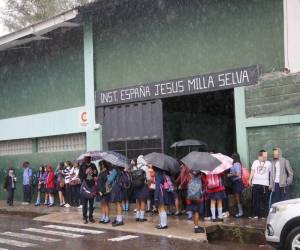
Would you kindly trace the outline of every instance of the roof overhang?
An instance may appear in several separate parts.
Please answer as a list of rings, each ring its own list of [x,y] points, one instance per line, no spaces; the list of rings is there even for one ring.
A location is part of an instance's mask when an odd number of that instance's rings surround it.
[[[0,37],[0,51],[11,49],[19,48],[23,45],[33,41],[52,39],[44,35],[54,30],[60,28],[65,27],[72,28],[81,25],[70,21],[74,19],[78,16],[78,9],[73,9],[71,10],[52,17],[40,22],[34,24],[18,31],[10,33],[4,36]]]

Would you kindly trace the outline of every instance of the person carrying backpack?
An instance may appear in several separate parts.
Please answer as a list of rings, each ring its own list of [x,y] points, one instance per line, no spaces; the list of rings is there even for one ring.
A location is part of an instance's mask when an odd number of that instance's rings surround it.
[[[116,217],[112,224],[113,227],[120,226],[124,225],[124,222],[122,214],[122,202],[124,201],[125,197],[125,190],[129,185],[129,178],[128,174],[124,172],[121,168],[117,167],[116,167],[110,171],[110,173],[107,177],[107,186],[110,187],[111,191],[111,196],[110,201],[111,203],[115,203],[116,211],[117,216]]]
[[[155,189],[155,199],[156,207],[157,205],[159,212],[160,222],[157,226],[156,224],[156,229],[168,229],[167,220],[166,206],[174,206],[175,204],[174,186],[169,175],[170,174],[166,172],[153,166],[155,173],[156,186]]]
[[[99,198],[101,205],[101,218],[99,219],[99,223],[102,224],[106,224],[110,223],[109,214],[109,208],[110,194],[110,190],[107,186],[107,178],[109,174],[109,172],[110,164],[104,161],[105,162],[99,162],[100,168],[100,173],[98,177],[98,185],[97,190],[99,194]]]
[[[144,222],[148,220],[145,217],[145,212],[146,202],[149,197],[149,190],[147,182],[149,182],[151,178],[147,164],[142,155],[140,155],[137,159],[137,165],[133,167],[133,169],[131,175],[131,184],[133,188],[134,198],[135,196],[137,206],[136,210],[136,221],[139,222]]]
[[[205,178],[205,185],[206,191],[208,195],[208,199],[211,201],[210,208],[212,216],[212,221],[214,222],[219,221],[223,221],[223,216],[222,211],[223,213],[223,207],[222,203],[224,198],[226,198],[225,189],[222,179],[223,173],[221,174],[207,174]],[[216,211],[218,214],[218,219],[216,216]]]
[[[235,196],[235,198],[238,208],[238,214],[236,214],[236,218],[239,218],[243,216],[244,215],[242,206],[240,198],[243,190],[242,175],[242,166],[239,154],[238,153],[234,153],[231,158],[233,159],[233,165],[230,169],[230,173],[227,176],[231,178],[233,188],[233,192]]]
[[[204,207],[204,203],[202,186],[201,173],[198,171],[191,171],[189,175],[190,175],[189,181],[187,187],[187,196],[186,200],[187,208],[186,206],[187,211],[188,211],[192,212],[193,216],[194,224],[194,232],[197,233],[205,233],[205,229],[203,227],[199,226],[199,219],[202,214],[203,216]]]

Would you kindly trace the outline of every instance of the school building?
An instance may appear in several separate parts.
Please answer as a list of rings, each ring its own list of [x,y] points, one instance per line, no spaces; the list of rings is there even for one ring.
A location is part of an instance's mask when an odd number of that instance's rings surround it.
[[[204,140],[211,150],[227,154],[238,151],[244,163],[249,166],[256,156],[258,150],[265,149],[270,152],[275,145],[281,147],[285,157],[289,159],[296,172],[292,196],[300,196],[300,72],[300,33],[298,29],[300,24],[300,4],[298,0],[121,0],[112,1],[101,0],[66,12],[0,38],[0,184],[7,167],[15,167],[20,178],[22,161],[29,161],[34,168],[49,162],[55,165],[61,161],[74,159],[84,151],[107,149],[119,151],[131,158],[157,150],[173,155],[170,145],[176,141],[190,138]],[[21,198],[21,187],[19,187],[17,198]]]

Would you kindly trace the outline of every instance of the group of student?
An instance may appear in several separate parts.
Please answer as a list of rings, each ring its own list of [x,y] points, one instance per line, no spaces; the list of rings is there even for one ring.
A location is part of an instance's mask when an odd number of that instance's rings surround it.
[[[252,187],[252,199],[253,213],[252,218],[266,217],[269,204],[287,199],[288,189],[293,179],[293,171],[288,160],[282,157],[280,148],[273,148],[272,162],[268,160],[268,156],[266,150],[259,150],[257,159],[252,164],[250,177],[245,175],[246,168],[242,164],[239,156],[236,152],[232,155],[233,163],[230,169],[220,174],[205,174],[200,171],[191,171],[188,166],[181,165],[180,172],[175,176],[166,171],[150,165],[140,156],[125,168],[115,166],[105,161],[100,161],[98,169],[89,156],[85,158],[82,164],[67,162],[58,164],[55,172],[50,164],[41,167],[33,179],[37,181],[37,197],[36,206],[41,205],[41,195],[45,193],[44,204],[50,206],[54,206],[54,192],[58,192],[60,206],[64,207],[74,206],[82,208],[83,220],[85,224],[89,222],[95,223],[93,216],[95,200],[100,202],[101,217],[98,222],[104,224],[112,223],[112,226],[123,226],[124,222],[123,212],[128,211],[130,201],[136,202],[135,218],[138,223],[147,221],[145,215],[146,211],[158,212],[160,224],[156,225],[157,229],[168,229],[167,216],[175,209],[175,216],[179,216],[184,210],[188,216],[188,220],[194,220],[194,233],[203,233],[205,229],[199,226],[199,222],[201,215],[205,220],[218,221],[223,221],[227,208],[228,193],[233,193],[236,201],[237,211],[235,217],[240,218],[244,215],[241,199],[241,192],[248,186]],[[8,204],[12,204],[11,189],[15,188],[15,178],[13,170],[9,170],[4,186],[8,193]],[[27,163],[24,164],[23,181],[24,200],[28,198],[26,183],[33,174]],[[115,203],[116,215],[115,219],[110,220],[109,209],[111,203]]]

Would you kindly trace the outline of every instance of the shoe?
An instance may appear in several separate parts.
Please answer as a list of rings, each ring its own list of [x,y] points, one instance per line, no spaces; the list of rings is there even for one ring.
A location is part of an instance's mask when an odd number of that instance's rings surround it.
[[[148,220],[145,218],[141,219],[139,219],[139,222],[146,222]]]
[[[192,220],[192,217],[188,217],[187,220]]]
[[[180,216],[182,214],[179,212],[177,212],[173,215],[176,216]]]
[[[54,207],[54,203],[50,204],[49,203],[48,207]]]
[[[202,227],[197,226],[199,227],[195,228],[194,229],[194,233],[205,233],[205,229]]]
[[[225,212],[222,214],[223,218],[228,218],[230,216],[229,212]]]
[[[204,217],[204,221],[211,221],[211,217]]]
[[[82,205],[81,205],[76,208],[81,209],[82,209]]]
[[[64,207],[64,205],[62,204],[60,204],[60,207]]]
[[[84,219],[83,222],[83,224],[88,224],[88,220],[86,219]]]
[[[89,218],[89,222],[94,223],[95,223],[95,221],[92,217],[90,220]]]
[[[69,208],[71,206],[69,204],[65,204],[64,207]]]
[[[114,227],[119,226],[125,225],[124,224],[124,222],[123,221],[117,222],[117,221],[111,225]]]
[[[104,220],[99,220],[98,223],[100,224],[104,224]]]
[[[139,222],[141,220],[138,218],[136,218],[136,222]]]
[[[155,228],[160,230],[163,229],[168,229],[168,228],[167,224],[166,226],[163,226],[159,224],[160,225],[156,225]]]
[[[35,203],[35,205],[36,207],[42,205],[39,203]]]
[[[223,222],[225,220],[222,218],[217,218],[216,221],[219,222]]]
[[[20,204],[25,205],[29,205],[31,203],[27,202],[23,202]]]
[[[258,216],[255,216],[250,219],[258,219]]]
[[[109,224],[110,222],[110,220],[106,220],[108,221],[103,221],[102,224]]]
[[[213,219],[210,221],[214,222],[217,222],[217,219]]]
[[[241,213],[235,215],[236,218],[240,218],[243,217],[243,214],[239,214]]]

